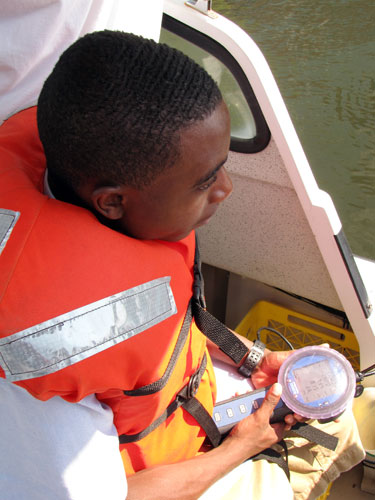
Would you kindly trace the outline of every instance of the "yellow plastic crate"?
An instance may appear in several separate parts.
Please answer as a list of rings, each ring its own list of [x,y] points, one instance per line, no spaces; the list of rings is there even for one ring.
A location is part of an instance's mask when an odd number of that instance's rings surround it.
[[[329,484],[325,492],[320,496],[315,500],[326,500],[328,497],[333,483],[329,483]]]
[[[351,363],[355,370],[359,370],[360,366],[359,361],[359,345],[353,332],[280,306],[266,301],[260,301],[254,305],[236,328],[235,331],[251,340],[255,340],[257,331],[261,327],[270,327],[280,332],[296,349],[307,346],[328,343],[333,348],[344,355]],[[288,349],[284,341],[277,335],[267,330],[261,331],[261,339],[267,346],[271,350],[284,350]]]

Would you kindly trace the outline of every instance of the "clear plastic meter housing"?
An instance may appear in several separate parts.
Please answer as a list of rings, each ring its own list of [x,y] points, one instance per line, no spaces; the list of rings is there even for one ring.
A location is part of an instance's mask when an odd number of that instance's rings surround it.
[[[350,405],[354,397],[356,382],[354,370],[346,358],[335,350],[322,346],[309,346],[296,351],[287,358],[280,369],[278,379],[283,388],[282,399],[286,405],[294,412],[307,418],[322,420],[337,417]]]

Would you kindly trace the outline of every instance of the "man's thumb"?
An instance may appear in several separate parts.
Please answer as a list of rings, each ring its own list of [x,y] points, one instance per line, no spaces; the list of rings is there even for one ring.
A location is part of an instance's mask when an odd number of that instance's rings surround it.
[[[267,392],[263,403],[262,406],[266,406],[268,408],[270,415],[271,415],[275,407],[278,403],[280,399],[282,392],[282,386],[278,383],[274,383]]]

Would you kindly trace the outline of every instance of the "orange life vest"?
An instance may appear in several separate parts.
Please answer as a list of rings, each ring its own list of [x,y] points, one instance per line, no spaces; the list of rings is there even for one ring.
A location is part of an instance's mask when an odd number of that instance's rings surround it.
[[[84,209],[50,198],[43,194],[45,160],[36,125],[36,108],[30,108],[10,118],[0,128],[0,355],[1,375],[26,389],[35,397],[45,400],[57,395],[73,403],[92,393],[112,408],[119,435],[140,435],[141,439],[120,446],[127,474],[158,464],[171,463],[196,456],[205,438],[205,433],[195,419],[180,406],[165,420],[160,418],[182,389],[188,385],[191,376],[206,362],[199,375],[201,381],[196,397],[208,411],[212,412],[215,395],[215,384],[212,366],[206,347],[206,339],[193,322],[186,323],[181,331],[192,293],[195,240],[193,233],[180,242],[140,241],[116,232],[101,224],[92,213]],[[162,423],[144,437],[141,433],[159,419]]]

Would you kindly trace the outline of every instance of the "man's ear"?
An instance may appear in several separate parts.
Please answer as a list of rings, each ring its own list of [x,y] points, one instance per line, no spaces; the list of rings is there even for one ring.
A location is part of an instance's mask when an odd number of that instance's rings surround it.
[[[125,211],[125,204],[126,198],[124,188],[117,186],[113,187],[107,186],[101,187],[94,190],[91,195],[91,201],[95,210],[108,219],[115,220],[122,218]]]

